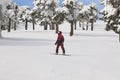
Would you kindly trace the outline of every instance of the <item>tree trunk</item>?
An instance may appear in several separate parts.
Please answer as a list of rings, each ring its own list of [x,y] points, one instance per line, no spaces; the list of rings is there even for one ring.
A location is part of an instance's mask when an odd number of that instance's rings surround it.
[[[35,30],[35,23],[33,21],[33,30]]]
[[[77,23],[76,19],[74,23],[75,25],[75,31],[77,28]]]
[[[88,21],[86,25],[86,30],[88,30]]]
[[[119,35],[119,43],[120,41],[120,33]]]
[[[93,31],[94,24],[92,20],[91,25],[91,31]]]
[[[11,30],[11,18],[9,18],[8,27],[8,32],[12,31]]]
[[[0,39],[2,35],[1,32],[2,34],[1,30],[2,32],[1,28],[1,24],[2,25],[0,21]]]
[[[33,22],[32,20],[33,26],[33,30],[35,30],[35,19],[33,17]]]
[[[73,28],[73,23],[74,25],[73,21],[71,21],[71,25],[70,36],[73,36],[74,31]]]
[[[29,29],[28,28],[28,21],[29,20],[25,19],[25,30]]]
[[[52,26],[53,25],[49,24],[49,29],[52,30]]]
[[[0,39],[1,37],[1,29],[0,31]]]
[[[47,25],[48,24],[44,25],[44,30],[47,30]]]
[[[79,20],[79,27],[81,27],[81,22]]]
[[[14,23],[14,30],[16,30],[16,20]]]
[[[82,29],[85,30],[84,25],[84,21],[82,24]]]
[[[55,26],[53,22],[52,25],[52,30],[55,30]]]
[[[58,33],[59,29],[59,25],[57,23],[56,25],[56,33]]]

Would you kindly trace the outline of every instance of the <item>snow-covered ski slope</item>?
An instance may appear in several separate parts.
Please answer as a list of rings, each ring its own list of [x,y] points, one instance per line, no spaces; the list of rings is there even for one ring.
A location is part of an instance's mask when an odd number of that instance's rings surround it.
[[[34,31],[33,32],[31,25],[29,25],[29,30],[26,31],[22,29],[24,25],[20,25],[18,30],[17,31],[13,31],[9,33],[7,31],[3,31],[2,34],[3,38],[1,39],[0,40],[0,80],[120,80],[120,44],[118,40],[118,35],[111,31],[107,33],[104,29],[105,25],[103,22],[99,21],[98,20],[96,24],[95,22],[95,27],[94,31],[90,31],[90,29],[87,31],[83,31],[82,28],[77,27],[78,29],[74,32],[74,36],[70,37],[69,35],[70,27],[69,29],[69,24],[65,22],[63,25],[60,25],[60,30],[63,31],[63,34],[65,38],[65,44],[66,54],[68,54],[72,56],[53,55],[55,52],[55,46],[54,44],[56,40],[57,36],[57,34],[55,34],[55,31],[43,31],[43,27],[36,26],[36,30]],[[60,54],[62,54],[61,48],[60,50]]]

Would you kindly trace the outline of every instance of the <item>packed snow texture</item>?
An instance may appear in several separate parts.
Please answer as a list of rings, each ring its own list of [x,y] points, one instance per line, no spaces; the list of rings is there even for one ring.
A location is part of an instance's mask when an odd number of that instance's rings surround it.
[[[107,33],[104,29],[105,25],[104,22],[98,21],[95,23],[95,27],[94,31],[83,31],[77,24],[77,29],[78,30],[74,31],[74,36],[70,37],[69,34],[70,27],[69,23],[65,22],[64,24],[60,25],[60,30],[62,31],[65,38],[65,44],[66,54],[68,54],[71,56],[54,55],[55,53],[55,48],[56,46],[54,44],[56,40],[57,36],[57,35],[53,29],[53,31],[49,30],[44,32],[43,28],[38,25],[36,25],[36,29],[34,32],[32,29],[32,24],[29,24],[29,30],[27,31],[24,30],[24,24],[19,25],[17,31],[13,31],[9,33],[5,31],[2,32],[2,36],[4,37],[0,39],[0,80],[120,80],[120,44],[118,40],[118,35],[114,34],[115,33],[111,31]],[[59,50],[59,54],[63,54],[60,48]]]

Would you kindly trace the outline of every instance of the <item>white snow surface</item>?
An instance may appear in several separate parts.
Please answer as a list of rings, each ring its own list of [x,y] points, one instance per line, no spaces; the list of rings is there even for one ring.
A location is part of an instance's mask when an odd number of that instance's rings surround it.
[[[95,27],[94,31],[90,31],[90,29],[87,31],[83,31],[77,24],[77,29],[78,30],[74,31],[74,36],[71,37],[69,36],[70,26],[67,22],[64,22],[64,24],[60,25],[60,30],[62,31],[65,38],[65,44],[66,54],[68,54],[71,56],[55,55],[55,48],[56,46],[54,44],[56,40],[57,36],[57,35],[54,30],[52,31],[49,30],[44,32],[43,27],[36,25],[36,29],[34,32],[32,29],[32,24],[29,24],[29,30],[25,31],[24,28],[24,24],[18,26],[20,27],[16,30],[18,31],[13,31],[9,33],[6,31],[2,31],[2,36],[4,37],[0,39],[0,80],[120,80],[120,44],[118,40],[118,35],[111,31],[107,33],[104,29],[105,25],[104,22],[98,21],[95,23]],[[61,47],[59,50],[60,54],[62,54]]]

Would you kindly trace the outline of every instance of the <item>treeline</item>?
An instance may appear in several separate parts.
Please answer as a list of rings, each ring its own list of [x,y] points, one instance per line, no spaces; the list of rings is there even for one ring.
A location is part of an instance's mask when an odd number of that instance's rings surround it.
[[[103,11],[102,9],[100,13],[102,14],[102,20],[106,22],[107,24],[106,25],[106,29],[105,27],[106,31],[114,30],[113,31],[118,34],[119,34],[119,42],[120,40],[120,0],[102,0],[101,3],[103,5],[104,5]]]
[[[8,32],[10,32],[11,28],[15,28],[13,29],[16,30],[16,25],[20,22],[24,22],[25,24],[25,30],[29,29],[28,28],[28,24],[29,22],[33,23],[33,31],[35,28],[35,24],[37,23],[44,27],[44,30],[47,30],[49,26],[50,31],[51,30],[55,30],[56,32],[56,34],[59,30],[59,25],[63,23],[65,20],[69,22],[70,24],[70,35],[71,37],[74,33],[75,28],[76,30],[76,24],[78,21],[81,27],[82,25],[83,29],[84,30],[85,30],[84,25],[84,23],[87,31],[88,29],[88,23],[91,23],[91,29],[93,32],[93,24],[97,19],[98,18],[97,14],[98,10],[96,4],[94,3],[89,4],[91,5],[84,6],[83,3],[79,2],[76,0],[65,0],[63,1],[61,6],[59,6],[59,0],[35,0],[33,3],[34,6],[33,9],[30,9],[29,6],[19,6],[13,2],[6,3],[5,5],[1,5],[0,11],[1,21],[2,22],[1,27],[3,29],[8,29]]]

